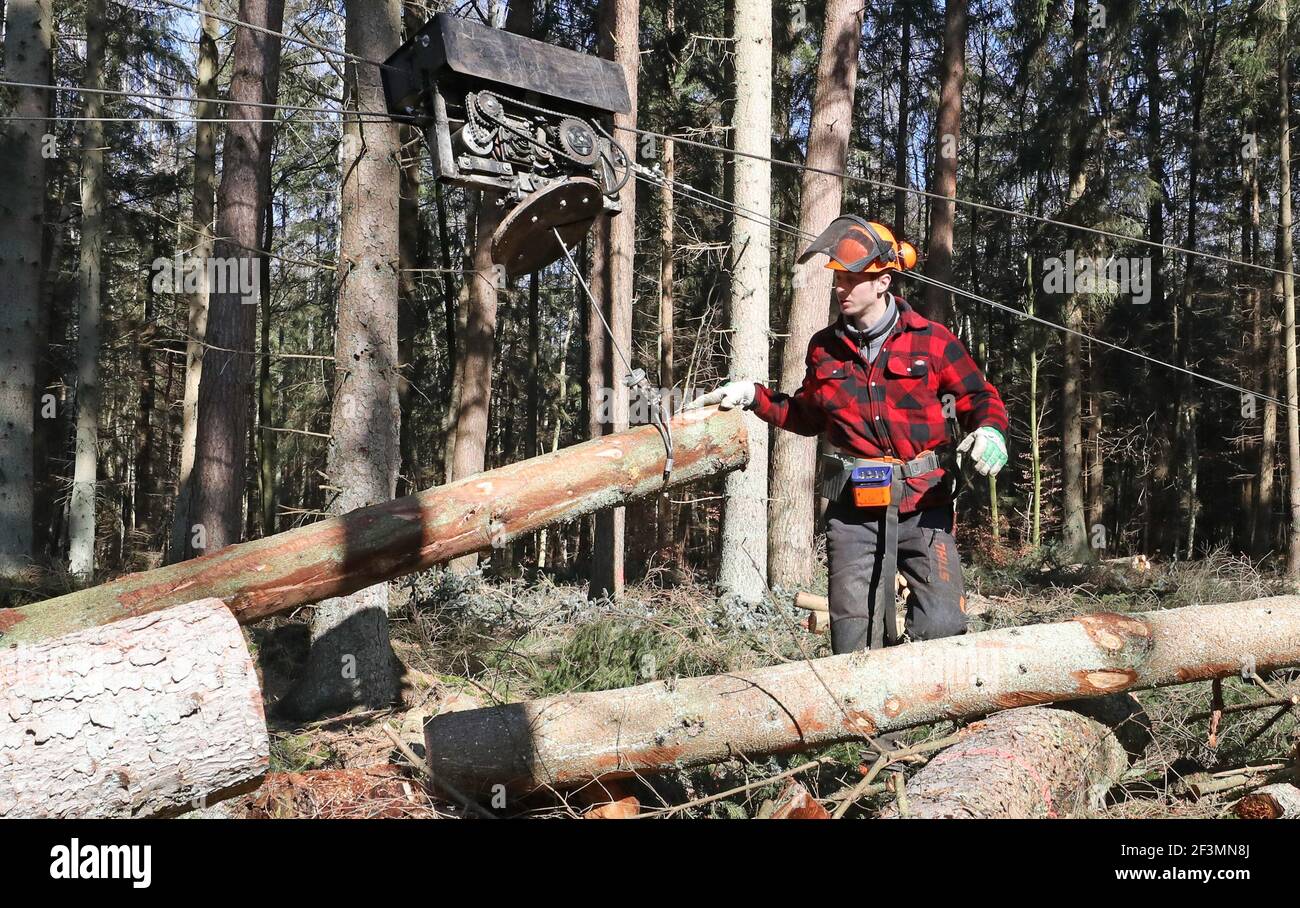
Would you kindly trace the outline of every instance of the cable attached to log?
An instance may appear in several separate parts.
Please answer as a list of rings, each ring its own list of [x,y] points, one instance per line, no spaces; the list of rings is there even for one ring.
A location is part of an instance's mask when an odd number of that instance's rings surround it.
[[[644,369],[634,368],[620,346],[601,308],[573,259],[567,246],[557,228],[552,227],[552,232],[564,255],[566,263],[587,297],[592,308],[598,316],[613,347],[627,371],[623,379],[624,384],[630,390],[636,388],[649,403],[651,421],[660,435],[665,448],[666,456],[662,478],[666,482],[674,469],[674,449],[671,431],[660,390],[651,385]]]

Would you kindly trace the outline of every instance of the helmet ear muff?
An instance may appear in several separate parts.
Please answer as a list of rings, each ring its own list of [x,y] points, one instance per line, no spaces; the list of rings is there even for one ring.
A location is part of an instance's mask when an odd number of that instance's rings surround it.
[[[887,264],[897,261],[897,254],[892,243],[886,240],[876,228],[875,223],[863,221],[863,224],[870,236],[874,239],[877,244],[877,248],[883,250],[877,260]]]
[[[903,269],[910,270],[914,268],[917,262],[918,254],[916,247],[912,244],[908,242],[903,242],[899,244],[899,257]]]

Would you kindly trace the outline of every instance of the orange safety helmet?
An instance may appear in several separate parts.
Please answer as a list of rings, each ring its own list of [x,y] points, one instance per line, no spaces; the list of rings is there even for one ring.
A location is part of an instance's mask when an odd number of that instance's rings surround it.
[[[901,272],[915,267],[918,252],[911,243],[897,241],[890,229],[877,222],[870,222],[854,215],[842,215],[834,220],[800,255],[798,262],[802,264],[818,253],[829,256],[826,268],[857,273],[877,273],[889,270]]]

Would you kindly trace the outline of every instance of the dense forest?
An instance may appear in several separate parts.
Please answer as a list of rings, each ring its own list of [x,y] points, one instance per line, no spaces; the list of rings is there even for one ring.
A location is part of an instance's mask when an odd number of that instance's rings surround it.
[[[730,378],[751,378],[792,393],[803,379],[809,338],[835,316],[827,271],[795,262],[806,242],[842,211],[883,223],[920,250],[920,266],[894,286],[918,311],[952,329],[1007,403],[1009,463],[996,477],[964,476],[957,499],[957,533],[975,590],[986,577],[1085,576],[1114,564],[1138,577],[1153,563],[1279,592],[1300,576],[1300,406],[1297,388],[1291,150],[1296,53],[1287,0],[944,0],[700,0],[459,0],[4,0],[0,100],[0,607],[18,607],[311,524],[650,422],[659,399],[672,411]],[[802,591],[825,592],[825,549],[813,483],[817,444],[749,417],[748,467],[527,533],[423,575],[334,596],[294,620],[308,637],[281,681],[285,713],[304,717],[395,700],[389,619],[462,656],[460,632],[401,611],[475,585],[484,601],[558,587],[609,607],[702,589],[735,626]],[[617,216],[600,219],[565,259],[516,278],[494,266],[489,241],[503,214],[492,194],[438,180],[425,131],[388,115],[383,61],[439,12],[614,61],[625,76],[632,108],[608,124],[626,158]],[[642,631],[603,629],[580,645],[640,666]],[[563,661],[532,692],[616,687],[642,675],[588,678]],[[667,659],[681,675],[722,669],[694,642]],[[332,679],[340,657],[357,659],[360,684]],[[456,670],[493,688],[476,661]],[[636,367],[649,378],[631,389],[622,376]]]

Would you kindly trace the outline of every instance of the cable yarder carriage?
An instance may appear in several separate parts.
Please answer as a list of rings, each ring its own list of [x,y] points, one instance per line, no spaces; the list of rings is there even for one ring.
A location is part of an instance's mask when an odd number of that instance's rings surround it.
[[[493,259],[512,277],[535,271],[556,260],[587,233],[597,217],[618,212],[617,192],[631,175],[632,161],[604,124],[615,114],[630,111],[630,99],[622,70],[616,63],[440,13],[389,57],[382,72],[389,115],[424,128],[437,176],[443,182],[498,193],[506,211],[492,238]]]

